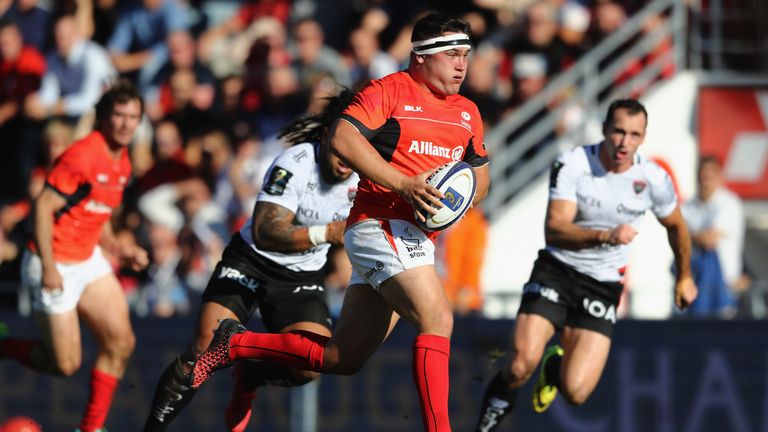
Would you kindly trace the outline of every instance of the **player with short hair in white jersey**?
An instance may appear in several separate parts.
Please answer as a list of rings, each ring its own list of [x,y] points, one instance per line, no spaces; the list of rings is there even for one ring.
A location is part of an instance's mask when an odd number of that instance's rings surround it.
[[[344,226],[356,194],[359,177],[333,154],[328,143],[329,128],[351,100],[353,94],[345,89],[339,96],[331,98],[324,113],[299,119],[284,129],[281,138],[294,145],[279,155],[268,170],[252,216],[233,237],[216,267],[205,290],[194,341],[186,354],[179,357],[167,368],[160,378],[144,431],[162,431],[191,400],[196,390],[189,387],[185,377],[191,361],[208,346],[219,320],[230,318],[245,324],[258,306],[265,328],[275,333],[308,331],[330,337],[332,321],[326,299],[323,268],[330,245],[343,245]],[[293,369],[267,362],[238,362],[234,370],[235,382],[234,391],[225,415],[228,431],[242,431],[246,429],[256,388],[268,384],[290,387],[305,384],[317,378],[317,373]]]
[[[690,272],[691,239],[677,203],[676,193],[669,175],[656,164],[635,153],[644,140],[647,123],[647,111],[636,99],[615,100],[610,106],[603,127],[604,139],[601,143],[579,147],[561,154],[551,167],[549,202],[545,225],[546,248],[540,251],[530,278],[524,287],[523,296],[517,318],[508,362],[487,387],[476,431],[495,431],[502,418],[513,411],[518,390],[530,377],[541,359],[541,370],[533,394],[534,411],[542,412],[549,407],[560,389],[568,402],[575,405],[583,404],[594,389],[601,375],[608,356],[629,248],[644,212],[650,209],[666,229],[678,271],[674,295],[675,303],[680,310],[691,304],[698,294]],[[559,329],[562,346],[554,345],[545,350],[546,345]]]

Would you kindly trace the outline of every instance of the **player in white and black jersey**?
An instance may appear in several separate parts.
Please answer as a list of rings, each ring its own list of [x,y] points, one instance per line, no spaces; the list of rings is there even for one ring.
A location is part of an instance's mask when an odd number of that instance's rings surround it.
[[[598,144],[581,147],[562,153],[551,167],[549,202],[545,224],[546,248],[540,251],[529,281],[525,285],[513,335],[509,361],[487,387],[476,431],[495,431],[503,417],[513,411],[518,391],[530,377],[541,360],[541,370],[533,393],[533,407],[538,413],[547,410],[560,389],[567,401],[575,405],[584,403],[596,386],[608,356],[629,246],[635,235],[641,216],[650,209],[666,229],[678,271],[674,295],[675,303],[680,310],[692,303],[698,294],[688,267],[692,242],[679,208],[671,178],[657,165],[635,153],[645,138],[647,111],[637,100],[615,100],[610,106],[603,126],[604,140]],[[546,344],[560,330],[562,347],[554,345],[545,350]]]
[[[168,366],[159,381],[144,431],[163,431],[193,396],[195,391],[187,386],[185,375],[188,371],[188,363],[207,347],[220,319],[231,318],[245,324],[258,306],[265,327],[273,333],[310,331],[324,336],[331,336],[331,320],[323,284],[326,255],[331,245],[343,245],[343,229],[356,193],[359,177],[332,153],[328,144],[329,128],[351,100],[352,93],[345,90],[338,96],[330,99],[326,110],[318,115],[299,119],[284,129],[280,137],[294,145],[279,155],[268,170],[252,216],[230,242],[215,269],[204,293],[194,340],[188,351]],[[292,369],[267,362],[238,362],[235,368],[235,389],[225,415],[228,431],[244,431],[251,414],[251,405],[257,387],[268,384],[287,386],[302,385],[317,378],[317,373]]]

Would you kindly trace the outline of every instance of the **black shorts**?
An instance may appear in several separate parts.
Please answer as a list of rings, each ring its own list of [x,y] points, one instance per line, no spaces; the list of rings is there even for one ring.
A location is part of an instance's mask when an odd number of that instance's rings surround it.
[[[559,331],[565,326],[588,329],[599,332],[611,337],[616,319],[616,313],[623,287],[621,283],[601,282],[570,267],[553,256],[545,250],[541,250],[533,268],[530,279],[524,287],[522,300],[518,313],[525,313],[541,315],[553,323]]]
[[[235,234],[223,253],[222,259],[217,265],[210,278],[202,298],[202,302],[214,302],[232,310],[243,324],[247,322],[258,306],[265,327],[270,332],[275,333],[287,326],[299,322],[315,322],[331,329],[331,318],[327,303],[322,271],[311,271],[297,272],[289,270],[255,252],[242,238],[239,234]]]

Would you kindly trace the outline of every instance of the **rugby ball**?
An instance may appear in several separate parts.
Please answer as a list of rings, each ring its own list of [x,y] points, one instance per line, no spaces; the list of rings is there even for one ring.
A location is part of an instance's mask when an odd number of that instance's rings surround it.
[[[426,231],[437,231],[442,230],[450,226],[462,217],[470,207],[476,191],[476,180],[474,171],[468,163],[461,161],[453,161],[441,166],[426,179],[427,183],[433,186],[443,193],[444,197],[441,201],[443,205],[434,216],[425,211],[419,210],[426,218],[426,222],[422,222],[416,215],[417,224]]]

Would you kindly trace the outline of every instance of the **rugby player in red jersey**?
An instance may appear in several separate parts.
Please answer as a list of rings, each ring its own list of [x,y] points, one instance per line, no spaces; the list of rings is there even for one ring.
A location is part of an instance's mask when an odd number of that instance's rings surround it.
[[[80,319],[91,329],[98,344],[98,354],[91,374],[90,397],[80,424],[80,432],[102,431],[118,381],[123,375],[136,341],[130,323],[128,305],[121,286],[102,253],[103,249],[137,271],[149,264],[146,252],[138,247],[121,247],[115,238],[110,221],[113,210],[119,206],[131,172],[128,149],[143,114],[143,102],[137,90],[128,82],[120,81],[107,91],[96,105],[95,130],[83,139],[76,142],[57,159],[46,181],[45,188],[35,201],[33,252],[26,252],[22,264],[22,282],[32,294],[34,311],[44,335],[42,340],[24,340],[9,338],[0,341],[0,358],[11,358],[35,370],[60,376],[70,376],[78,370],[82,362]]]
[[[309,332],[291,332],[277,335],[248,332],[234,320],[223,320],[209,347],[195,362],[190,378],[192,388],[201,385],[212,372],[239,359],[254,358],[317,372],[348,375],[356,373],[390,333],[401,316],[418,330],[414,344],[412,370],[420,401],[424,429],[428,431],[449,431],[448,398],[448,368],[453,315],[434,265],[434,233],[427,233],[417,227],[413,209],[423,209],[433,214],[443,195],[424,181],[436,168],[450,161],[464,160],[474,167],[477,178],[476,203],[487,194],[489,178],[481,117],[474,103],[457,94],[466,74],[470,44],[468,23],[442,14],[429,14],[415,22],[412,36],[413,48],[408,69],[369,83],[356,97],[337,123],[332,139],[333,151],[361,176],[356,199],[347,222],[344,244],[354,270],[344,301],[339,321],[331,338]]]

